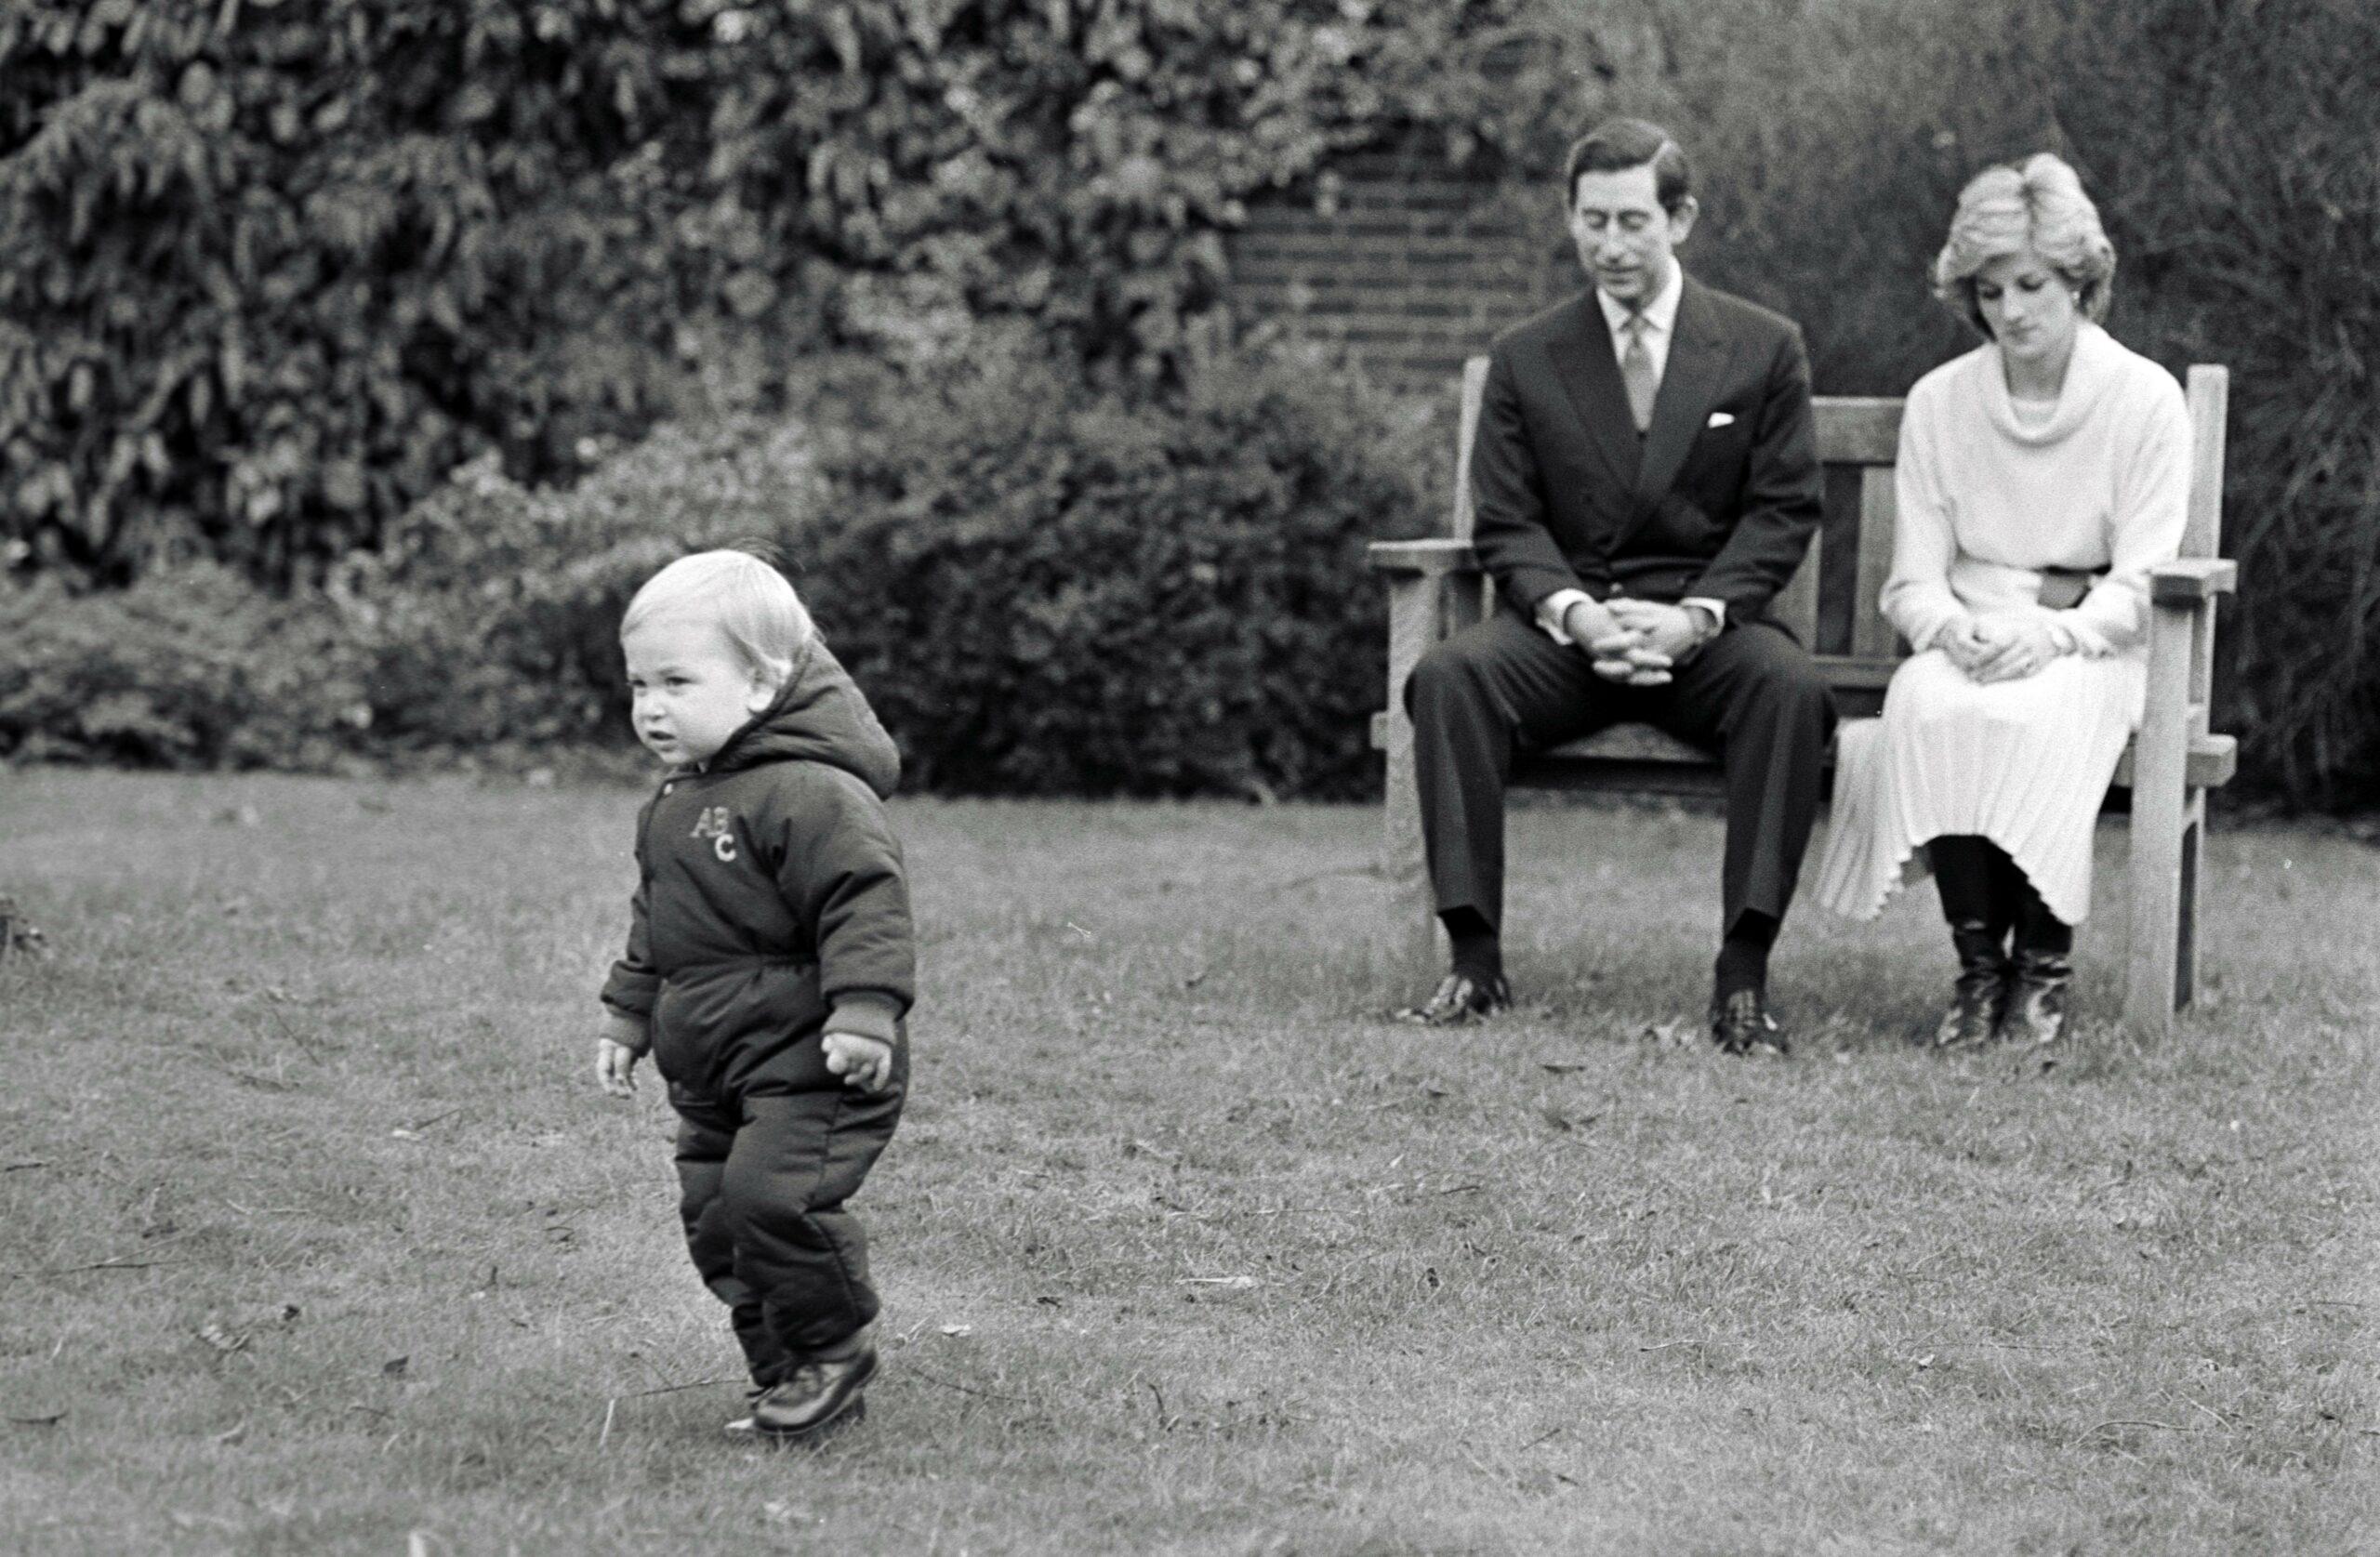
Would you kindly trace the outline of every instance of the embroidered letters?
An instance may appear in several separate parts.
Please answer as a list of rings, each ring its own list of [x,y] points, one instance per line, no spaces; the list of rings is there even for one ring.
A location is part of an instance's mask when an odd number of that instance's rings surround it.
[[[724,863],[734,863],[737,857],[736,841],[733,827],[733,813],[724,806],[705,807],[689,836],[698,838],[711,838],[715,856]]]

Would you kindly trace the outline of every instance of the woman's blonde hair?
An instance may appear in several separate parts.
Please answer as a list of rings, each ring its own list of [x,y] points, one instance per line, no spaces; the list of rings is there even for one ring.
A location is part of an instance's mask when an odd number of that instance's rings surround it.
[[[1932,266],[1935,295],[1988,337],[1990,334],[1976,297],[1975,277],[1989,262],[2030,245],[2076,290],[2080,310],[2094,323],[2105,320],[2117,260],[2096,209],[2074,169],[2056,155],[2043,152],[2016,164],[1991,167],[1974,177],[1962,191],[1946,243]]]
[[[683,615],[716,626],[752,667],[776,685],[784,684],[814,639],[815,627],[792,586],[774,566],[744,550],[721,549],[691,554],[666,565],[638,590],[624,612],[619,633],[623,640],[639,627],[656,618]]]

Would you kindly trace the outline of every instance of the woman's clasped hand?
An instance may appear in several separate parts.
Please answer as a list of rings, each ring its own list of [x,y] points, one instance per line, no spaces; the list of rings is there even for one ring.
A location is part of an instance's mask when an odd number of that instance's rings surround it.
[[[1950,624],[1937,641],[1953,664],[1979,685],[2016,680],[2034,675],[2065,652],[2047,622],[2014,615],[1970,615]]]

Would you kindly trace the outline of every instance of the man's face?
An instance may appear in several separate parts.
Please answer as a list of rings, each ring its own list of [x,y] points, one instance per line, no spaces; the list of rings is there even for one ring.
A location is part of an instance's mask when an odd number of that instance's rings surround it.
[[[707,762],[751,717],[768,707],[774,694],[765,679],[750,668],[719,627],[681,615],[646,621],[625,637],[623,644],[632,698],[632,719],[639,739],[666,763],[698,764]]]
[[[1575,184],[1568,225],[1582,266],[1600,291],[1629,309],[1640,309],[1665,286],[1674,265],[1673,249],[1687,238],[1698,209],[1690,196],[1674,212],[1665,211],[1658,201],[1654,170],[1649,163],[1621,170],[1580,173]]]

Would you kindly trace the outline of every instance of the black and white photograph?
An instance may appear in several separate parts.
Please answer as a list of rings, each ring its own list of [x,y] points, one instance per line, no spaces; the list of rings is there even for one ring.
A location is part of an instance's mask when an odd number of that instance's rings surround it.
[[[0,0],[0,1551],[15,1557],[964,1557],[1057,1553],[1253,1557],[2343,1557],[2380,1553],[2380,17],[2372,0]]]

